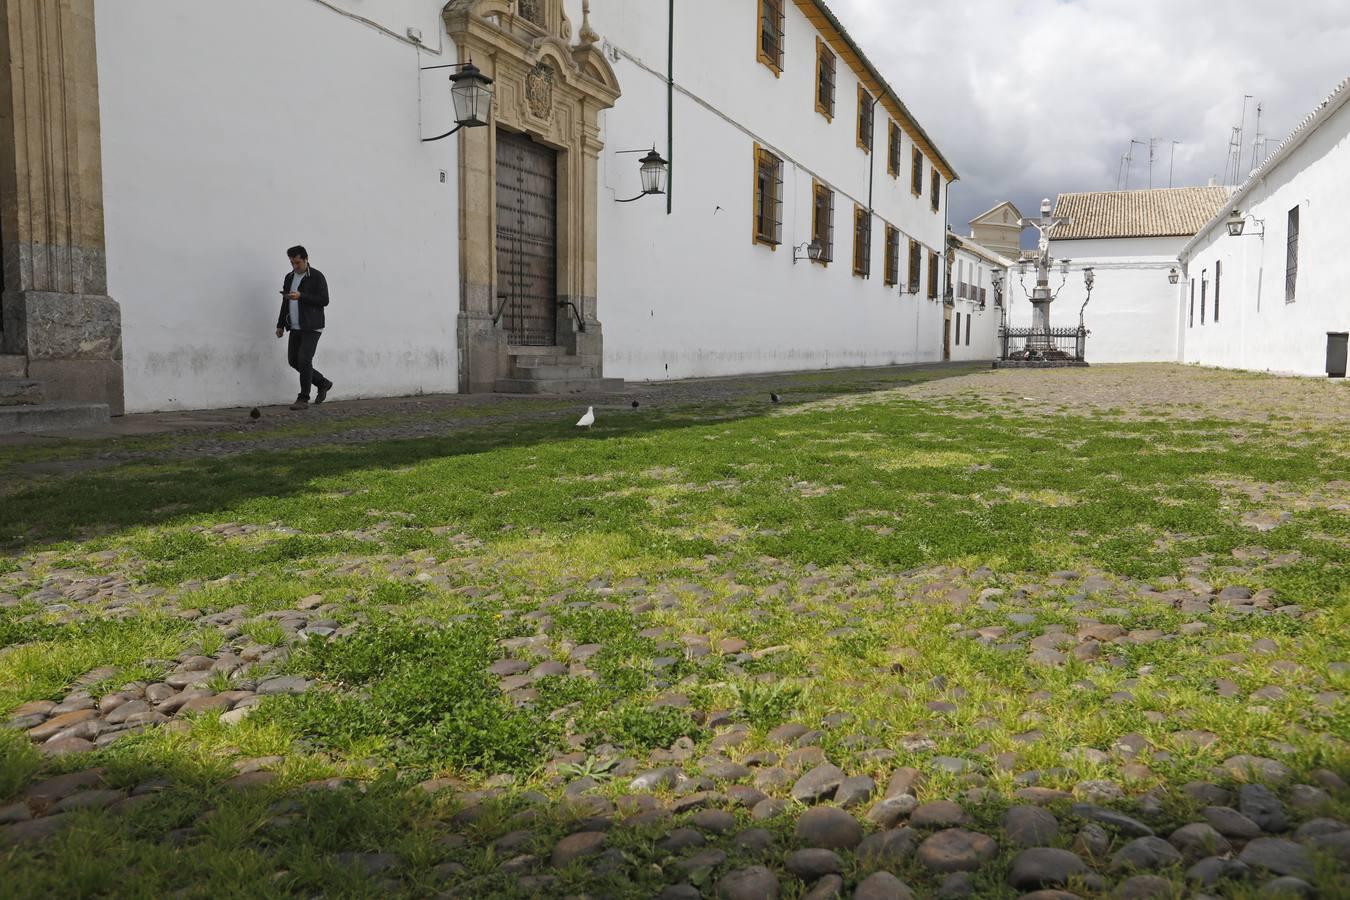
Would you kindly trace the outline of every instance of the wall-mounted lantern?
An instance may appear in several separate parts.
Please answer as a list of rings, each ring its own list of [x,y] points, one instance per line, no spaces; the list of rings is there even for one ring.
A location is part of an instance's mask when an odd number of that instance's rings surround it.
[[[470,60],[467,64],[426,67],[423,71],[446,68],[456,68],[460,70],[450,76],[452,97],[457,125],[450,131],[434,138],[424,138],[422,142],[433,142],[448,138],[464,128],[482,127],[489,124],[493,97],[490,87],[493,83],[493,79],[484,75]]]
[[[1067,259],[1061,259],[1061,274],[1066,277],[1069,273],[1070,269],[1071,260]]]
[[[1244,235],[1247,220],[1249,219],[1260,228],[1259,236],[1264,238],[1264,220],[1258,219],[1254,216],[1246,215],[1235,209],[1230,217],[1227,221],[1228,232],[1231,237],[1240,237]]]
[[[665,194],[669,170],[669,164],[653,147],[640,162],[640,175],[643,189],[641,194],[633,198],[615,201],[622,203],[630,203],[652,195],[661,195]],[[620,151],[620,153],[634,153],[643,151]]]
[[[1086,267],[1084,270],[1084,278],[1085,284],[1089,292],[1091,291],[1095,283],[1095,272],[1093,267]]]
[[[813,262],[818,262],[822,256],[823,250],[823,246],[819,240],[813,239],[812,241],[793,248],[793,260],[794,264],[803,259],[807,259]]]
[[[1177,268],[1173,267],[1170,271],[1168,276],[1168,280],[1171,285],[1177,285],[1180,280],[1180,274]]]

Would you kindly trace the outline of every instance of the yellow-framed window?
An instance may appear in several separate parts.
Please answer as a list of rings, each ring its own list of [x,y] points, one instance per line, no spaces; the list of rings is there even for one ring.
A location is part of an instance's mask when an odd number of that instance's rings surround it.
[[[767,245],[774,248],[781,244],[783,196],[783,160],[775,154],[755,143],[754,148],[754,204],[753,239],[755,243]]]
[[[888,120],[888,138],[887,171],[890,176],[897,178],[901,172],[901,168],[903,133],[898,124],[893,120]]]
[[[943,179],[941,173],[935,165],[931,171],[931,208],[934,213],[939,212],[941,207],[941,196]]]
[[[832,122],[835,112],[837,69],[837,58],[824,41],[817,37],[816,110]]]
[[[912,158],[912,182],[911,186],[912,192],[915,196],[922,196],[924,185],[924,157],[922,152],[917,147],[913,149]]]
[[[887,287],[895,286],[898,282],[899,266],[899,255],[900,233],[898,229],[887,224],[885,234],[884,282]]]
[[[911,240],[910,244],[908,280],[909,293],[918,294],[921,287],[921,276],[923,248],[917,241]]]
[[[821,246],[821,254],[817,262],[825,266],[833,260],[834,216],[834,192],[826,185],[818,181],[813,181],[812,239]]]
[[[853,270],[855,276],[866,278],[870,277],[872,218],[871,214],[867,209],[855,204]]]
[[[782,74],[784,62],[785,15],[785,0],[759,0],[759,29],[757,45],[757,59],[778,75]]]
[[[860,84],[858,90],[857,145],[866,153],[871,153],[873,147],[874,135],[875,102],[870,93]]]
[[[936,252],[930,252],[929,257],[928,288],[928,295],[930,299],[937,299],[939,295],[940,257]]]

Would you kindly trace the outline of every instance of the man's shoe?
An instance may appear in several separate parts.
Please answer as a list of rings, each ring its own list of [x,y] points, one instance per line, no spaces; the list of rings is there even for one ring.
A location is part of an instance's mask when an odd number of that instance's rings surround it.
[[[297,398],[297,400],[288,408],[293,411],[303,411],[309,409],[309,401],[304,398]]]
[[[330,380],[326,385],[318,388],[314,401],[315,405],[323,403],[326,399],[329,392],[333,388],[333,384]]]

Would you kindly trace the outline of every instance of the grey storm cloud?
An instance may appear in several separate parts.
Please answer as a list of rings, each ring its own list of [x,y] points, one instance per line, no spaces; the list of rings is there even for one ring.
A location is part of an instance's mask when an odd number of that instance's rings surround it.
[[[1272,150],[1350,71],[1350,0],[942,0],[831,0],[831,7],[960,172],[962,182],[952,188],[951,224],[960,231],[971,217],[1007,198],[1032,215],[1042,198],[1065,191],[1115,190],[1131,140],[1159,141],[1152,183],[1166,187],[1176,140],[1173,182],[1179,186],[1225,180],[1231,128],[1241,120],[1244,95],[1250,95],[1240,174],[1251,169],[1257,102],[1263,105],[1262,129]],[[1147,145],[1135,147],[1130,187],[1148,187]]]

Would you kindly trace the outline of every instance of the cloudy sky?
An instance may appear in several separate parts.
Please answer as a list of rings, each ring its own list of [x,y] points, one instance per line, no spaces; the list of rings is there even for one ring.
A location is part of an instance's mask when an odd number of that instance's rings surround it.
[[[1244,176],[1251,168],[1257,102],[1264,105],[1263,127],[1272,149],[1350,72],[1350,0],[916,0],[832,0],[830,5],[944,151],[963,179],[952,190],[952,225],[961,231],[972,216],[1011,198],[1026,215],[1034,214],[1041,198],[1065,191],[1115,190],[1132,138],[1146,143],[1135,147],[1130,187],[1148,187],[1148,140],[1158,138],[1154,186],[1167,187],[1174,140],[1176,186],[1204,184],[1215,175],[1223,182],[1231,128],[1241,120],[1244,94],[1250,94],[1241,170]]]

